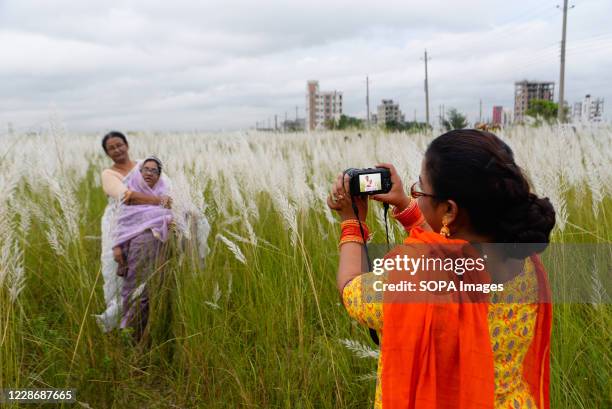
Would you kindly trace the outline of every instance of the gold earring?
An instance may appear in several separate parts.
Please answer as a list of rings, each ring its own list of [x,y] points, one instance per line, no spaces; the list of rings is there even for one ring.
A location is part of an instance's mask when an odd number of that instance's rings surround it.
[[[448,223],[445,217],[444,217],[442,221],[443,226],[441,229],[439,234],[447,238],[450,236],[450,230],[448,226]]]

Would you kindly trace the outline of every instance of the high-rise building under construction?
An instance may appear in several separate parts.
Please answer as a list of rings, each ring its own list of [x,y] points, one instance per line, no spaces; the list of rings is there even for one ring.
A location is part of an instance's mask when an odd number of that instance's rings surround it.
[[[555,82],[533,82],[524,80],[519,82],[515,82],[514,120],[517,122],[522,122],[531,100],[538,99],[552,101],[554,100],[554,92]]]

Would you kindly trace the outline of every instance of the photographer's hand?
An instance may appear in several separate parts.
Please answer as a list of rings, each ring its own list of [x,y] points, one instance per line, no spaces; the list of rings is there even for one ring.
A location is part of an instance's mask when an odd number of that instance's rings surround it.
[[[328,206],[333,210],[337,211],[341,219],[341,220],[354,219],[355,215],[351,202],[349,183],[349,176],[339,173],[335,183],[332,185],[331,194],[328,196],[327,201]],[[366,220],[368,208],[367,197],[354,196],[352,199],[357,206],[359,219],[364,222]]]
[[[371,198],[378,201],[392,205],[397,208],[397,211],[400,212],[407,208],[410,205],[411,199],[404,190],[402,181],[397,171],[393,165],[388,163],[380,163],[375,166],[389,169],[391,174],[391,179],[392,185],[391,189],[388,193],[382,194],[372,195]]]

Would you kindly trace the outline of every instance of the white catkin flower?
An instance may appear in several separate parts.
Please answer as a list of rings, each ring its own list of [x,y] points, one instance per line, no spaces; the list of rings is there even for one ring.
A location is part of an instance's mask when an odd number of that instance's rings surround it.
[[[208,301],[204,301],[204,305],[205,304],[214,309],[220,309],[220,306],[218,304]]]
[[[385,227],[384,208],[381,206],[375,206],[375,213],[376,219],[380,226],[383,232],[385,231]],[[395,236],[393,228],[393,219],[392,219],[389,211],[387,215],[387,220],[386,224],[388,229],[388,234],[390,243],[395,243]],[[386,236],[385,239],[386,242]]]
[[[359,381],[366,382],[374,380],[378,379],[377,378],[377,372],[374,371],[364,375],[358,376],[357,379]]]
[[[197,232],[198,248],[199,254],[201,258],[205,258],[208,254],[210,250],[208,246],[208,239],[210,232],[211,228],[208,220],[205,215],[200,215],[197,219]]]
[[[29,211],[29,207],[24,203],[20,204],[18,212],[20,216],[20,223],[19,227],[21,235],[24,239],[26,238],[31,225],[31,214]]]
[[[297,244],[298,227],[297,226],[297,213],[296,209],[282,193],[278,188],[273,194],[273,198],[276,203],[277,207],[281,214],[285,223],[284,225],[285,229],[288,229],[290,233],[290,239],[293,246]]]
[[[258,238],[251,224],[248,219],[249,218],[245,216],[243,225],[246,228],[250,243],[254,245],[255,246],[257,246],[258,242]]]
[[[227,291],[227,298],[229,299],[230,296],[232,292],[233,281],[233,277],[231,273],[228,274]]]
[[[369,358],[378,359],[380,351],[376,349],[373,349],[366,345],[358,341],[353,340],[349,339],[340,339],[339,342],[343,344],[346,348],[353,352],[357,357],[362,358]]]
[[[212,299],[209,301],[204,301],[205,304],[212,308],[217,310],[221,308],[218,303],[222,295],[218,282],[215,282],[215,284],[213,290]]]
[[[607,302],[607,294],[606,290],[599,277],[597,269],[594,264],[593,269],[591,276],[591,303],[595,308],[599,308],[602,304]]]
[[[242,243],[249,244],[253,245],[254,244],[251,240],[238,235],[228,230],[225,230],[224,233],[230,236],[235,240]]]
[[[5,282],[8,289],[9,299],[14,303],[25,286],[25,269],[23,263],[24,254],[17,241],[7,237],[3,244],[0,253],[0,289]]]
[[[10,241],[9,236],[4,236],[6,237],[3,242],[0,242],[1,246],[0,249],[0,289],[4,286],[5,281],[9,275],[11,270],[10,268],[12,264],[12,246]]]
[[[213,295],[212,302],[216,304],[217,304],[222,295],[218,282],[215,282],[215,285],[213,291]]]
[[[9,287],[9,296],[12,302],[16,301],[20,293],[25,286],[25,276],[24,269],[22,265],[17,265],[13,267],[13,274],[11,278],[11,283]]]
[[[58,256],[65,257],[66,253],[63,245],[59,237],[56,229],[54,224],[51,224],[48,229],[46,233],[48,242],[51,247]]]
[[[596,167],[594,166],[587,170],[587,183],[591,192],[592,205],[592,209],[594,217],[597,218],[599,214],[599,207],[604,198],[604,189],[600,179],[599,174]]]
[[[217,234],[216,238],[222,241],[234,255],[237,260],[242,263],[246,265],[246,259],[239,247],[239,246],[234,243],[230,240],[221,234]]]

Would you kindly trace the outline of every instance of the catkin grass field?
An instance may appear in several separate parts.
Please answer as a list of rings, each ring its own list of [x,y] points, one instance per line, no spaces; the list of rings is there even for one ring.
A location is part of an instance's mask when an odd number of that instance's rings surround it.
[[[334,176],[347,167],[369,167],[380,161],[395,163],[407,187],[417,178],[424,149],[433,136],[428,134],[391,134],[375,131],[304,134],[260,133],[196,134],[128,134],[131,156],[135,159],[154,153],[162,159],[173,185],[174,209],[182,234],[168,242],[169,259],[150,284],[152,308],[147,346],[133,347],[129,333],[102,333],[92,315],[104,309],[100,263],[100,220],[106,204],[99,177],[101,170],[111,165],[100,145],[101,135],[81,135],[68,132],[57,122],[51,122],[47,130],[38,134],[0,136],[0,388],[75,388],[78,403],[64,407],[115,408],[368,408],[373,406],[377,353],[365,329],[350,320],[340,302],[335,285],[339,224],[324,203]],[[498,133],[514,149],[517,162],[526,171],[537,194],[550,197],[557,211],[557,223],[552,239],[556,243],[611,243],[612,231],[612,127],[591,128],[513,128]],[[552,408],[612,408],[611,390],[612,308],[608,305],[610,269],[587,271],[594,292],[587,303],[555,303],[551,354],[552,366]],[[205,213],[211,225],[205,264],[197,256],[198,241],[191,231],[185,212]],[[374,231],[374,242],[384,243],[383,207],[372,204],[367,221]],[[400,243],[404,232],[392,222],[391,241]],[[551,283],[556,273],[549,268]]]

